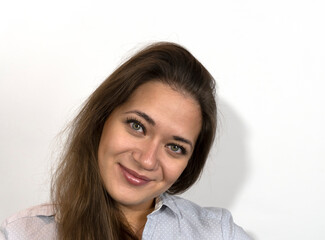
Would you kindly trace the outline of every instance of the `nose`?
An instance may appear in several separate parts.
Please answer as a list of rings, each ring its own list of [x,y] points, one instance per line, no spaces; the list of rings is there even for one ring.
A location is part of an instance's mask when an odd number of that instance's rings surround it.
[[[142,143],[142,145],[137,150],[133,152],[133,157],[143,169],[150,171],[156,170],[159,165],[158,153],[159,151],[159,143],[151,140],[146,141],[148,142]]]

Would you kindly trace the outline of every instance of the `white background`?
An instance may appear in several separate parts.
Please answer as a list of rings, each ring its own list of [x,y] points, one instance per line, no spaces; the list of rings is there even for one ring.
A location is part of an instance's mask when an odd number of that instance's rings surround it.
[[[205,1],[60,1],[11,0],[0,2],[0,217],[0,221],[19,210],[48,200],[49,193],[50,171],[58,151],[58,134],[75,114],[81,104],[98,85],[128,56],[147,43],[163,40],[177,42],[188,48],[207,68],[215,78],[218,84],[220,119],[218,138],[200,183],[184,195],[201,205],[226,207],[232,212],[235,221],[256,239],[266,240],[283,239],[303,240],[308,239],[318,240],[325,239],[325,190],[324,186],[325,180],[325,112],[324,108],[325,74],[325,24],[324,3],[320,0],[286,0],[264,1],[255,0]]]

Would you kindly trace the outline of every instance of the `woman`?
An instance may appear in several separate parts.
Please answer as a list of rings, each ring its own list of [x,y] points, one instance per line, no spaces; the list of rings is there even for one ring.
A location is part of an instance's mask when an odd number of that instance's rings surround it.
[[[205,68],[186,49],[176,44],[163,42],[154,44],[137,53],[112,73],[92,94],[73,123],[65,151],[52,183],[52,200],[54,204],[35,207],[7,220],[2,227],[3,234],[9,239],[229,239],[249,239],[243,230],[232,222],[231,214],[223,209],[214,208],[208,209],[200,207],[188,201],[172,195],[183,192],[193,185],[200,175],[205,163],[214,138],[216,127],[216,105],[214,95],[214,80]]]

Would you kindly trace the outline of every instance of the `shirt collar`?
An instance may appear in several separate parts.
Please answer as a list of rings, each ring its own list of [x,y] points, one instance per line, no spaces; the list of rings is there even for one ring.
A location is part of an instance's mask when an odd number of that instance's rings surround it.
[[[181,213],[180,210],[175,201],[175,197],[167,193],[164,193],[162,194],[156,198],[155,202],[155,206],[154,211],[150,214],[152,214],[159,211],[163,209],[163,206],[167,207],[175,214],[181,217]]]

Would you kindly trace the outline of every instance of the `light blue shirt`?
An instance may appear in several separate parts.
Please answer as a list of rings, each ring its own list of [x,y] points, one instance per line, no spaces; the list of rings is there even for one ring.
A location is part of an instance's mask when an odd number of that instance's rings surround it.
[[[250,240],[251,238],[245,233],[243,229],[235,224],[229,211],[221,208],[203,208],[189,201],[179,197],[166,194],[162,194],[156,203],[155,210],[147,216],[147,221],[142,236],[142,240],[171,240],[175,239],[180,240],[196,240],[200,239],[205,240]],[[53,208],[51,204],[44,204],[23,211],[7,219],[2,225],[0,229],[0,240],[31,240],[45,239],[52,240],[56,239],[56,223]]]

